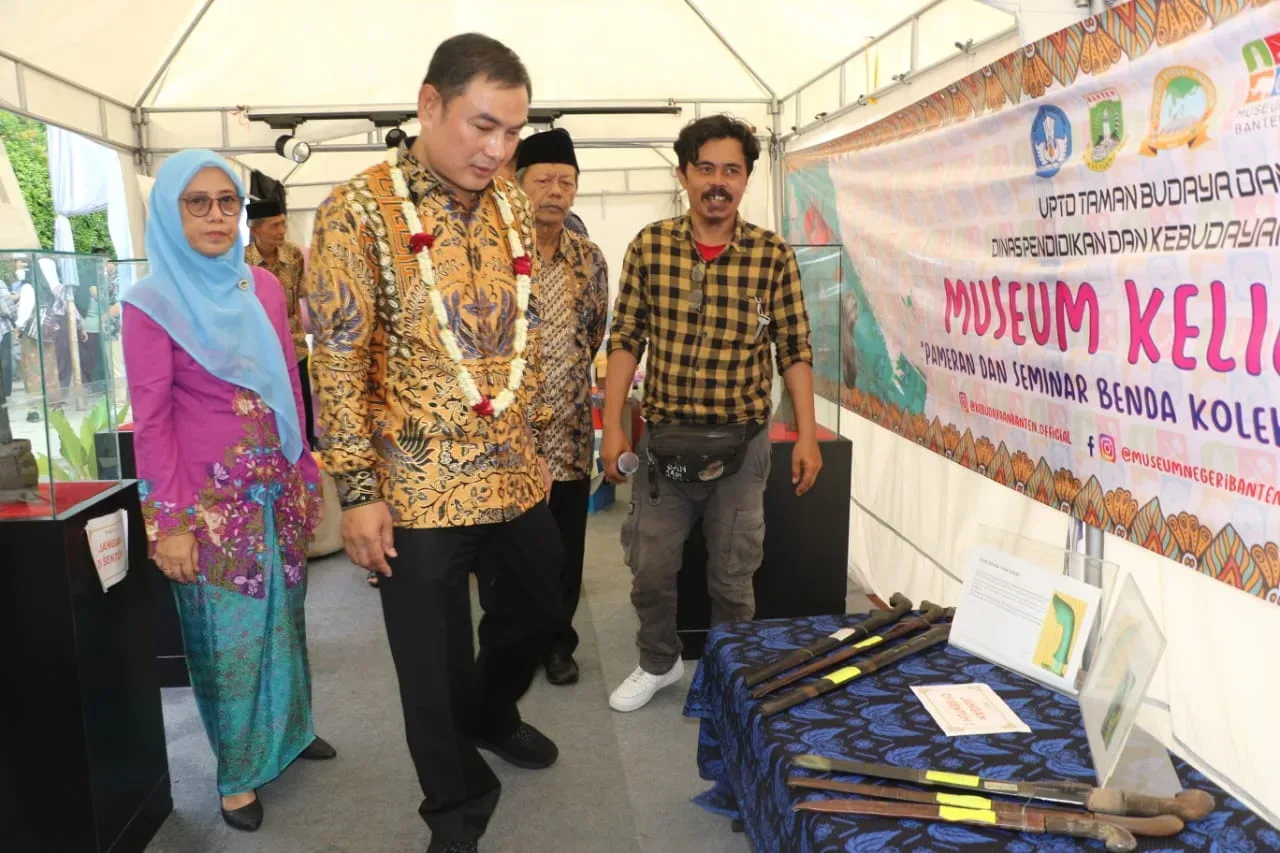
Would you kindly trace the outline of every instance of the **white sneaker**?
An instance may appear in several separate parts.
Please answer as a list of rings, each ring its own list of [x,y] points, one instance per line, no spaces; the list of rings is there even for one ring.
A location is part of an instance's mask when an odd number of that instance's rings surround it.
[[[641,708],[651,700],[658,690],[677,682],[682,678],[684,672],[683,661],[678,657],[674,665],[667,673],[660,675],[650,674],[641,667],[637,667],[611,694],[609,700],[610,707],[619,712],[630,712]]]

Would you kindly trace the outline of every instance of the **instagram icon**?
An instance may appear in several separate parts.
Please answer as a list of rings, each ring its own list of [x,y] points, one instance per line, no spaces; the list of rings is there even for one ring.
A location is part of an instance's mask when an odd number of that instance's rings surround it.
[[[969,412],[968,399],[966,393],[960,391],[959,397],[959,401],[963,412],[967,413]]]
[[[1114,463],[1116,460],[1116,448],[1114,438],[1108,434],[1099,434],[1099,448],[1101,457],[1103,461]]]

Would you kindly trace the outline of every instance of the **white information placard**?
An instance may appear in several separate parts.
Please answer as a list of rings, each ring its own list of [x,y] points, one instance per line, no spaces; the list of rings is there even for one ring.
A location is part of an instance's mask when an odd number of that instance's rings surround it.
[[[1081,711],[1099,786],[1107,785],[1121,760],[1147,691],[1167,643],[1131,573],[1125,579],[1099,640],[1097,651],[1079,696]]]
[[[128,568],[127,543],[127,512],[122,509],[108,515],[88,520],[85,528],[91,552],[104,592],[126,576]]]
[[[985,682],[972,684],[912,686],[912,690],[942,730],[947,736],[982,735],[1016,732],[1030,733],[1030,729],[1002,699]]]
[[[987,545],[975,546],[970,569],[957,604],[950,637],[950,644],[1033,679],[1063,693],[1074,695],[1084,648],[1098,614],[1101,589],[1062,574],[1052,572]]]

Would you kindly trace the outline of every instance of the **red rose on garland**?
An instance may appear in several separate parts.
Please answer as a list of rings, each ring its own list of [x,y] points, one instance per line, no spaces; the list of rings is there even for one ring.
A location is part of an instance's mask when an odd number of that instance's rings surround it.
[[[489,397],[483,397],[480,403],[473,405],[473,411],[482,416],[491,416],[494,412],[492,401]]]
[[[435,239],[433,234],[423,232],[419,232],[411,235],[409,243],[410,249],[415,255],[419,253],[424,249],[430,249],[434,245]]]
[[[530,275],[532,266],[531,257],[527,254],[513,259],[513,269],[516,275]]]

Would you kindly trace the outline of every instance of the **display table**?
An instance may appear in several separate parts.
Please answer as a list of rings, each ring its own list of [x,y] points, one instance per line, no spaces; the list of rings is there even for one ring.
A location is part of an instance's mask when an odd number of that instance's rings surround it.
[[[757,620],[844,613],[848,575],[849,501],[852,464],[851,442],[821,427],[817,435],[824,465],[812,490],[799,498],[791,481],[792,450],[796,436],[777,423],[770,430],[772,460],[764,499],[765,531],[762,563],[754,578]],[[681,568],[677,576],[677,627],[685,659],[697,659],[702,653],[712,608],[706,580],[707,546],[700,522],[694,526],[685,544]]]
[[[907,851],[914,853],[973,853],[1002,850],[1024,853],[1104,849],[1100,842],[956,824],[793,812],[791,805],[803,799],[851,796],[797,791],[786,786],[793,754],[812,753],[901,766],[971,773],[995,778],[1031,780],[1072,779],[1095,781],[1077,702],[950,646],[939,646],[875,675],[853,681],[846,687],[765,720],[742,681],[741,671],[775,659],[780,652],[806,644],[862,617],[820,617],[737,624],[713,628],[686,701],[685,715],[701,719],[697,761],[700,775],[716,785],[694,801],[711,811],[741,821],[756,851],[772,853]],[[1172,838],[1138,838],[1140,850],[1222,852],[1280,850],[1280,834],[1175,756],[1174,765],[1184,786],[1206,789],[1217,799],[1217,811]],[[910,690],[910,685],[985,682],[1031,727],[1033,733],[946,738]]]
[[[141,853],[172,808],[164,728],[151,625],[151,575],[135,483],[106,484],[93,495],[58,485],[60,517],[0,522],[0,583],[0,640],[7,652],[0,678],[0,852],[11,853]],[[86,522],[124,508],[127,512],[128,573],[104,594],[85,532]],[[63,498],[74,495],[82,502],[62,510]]]

